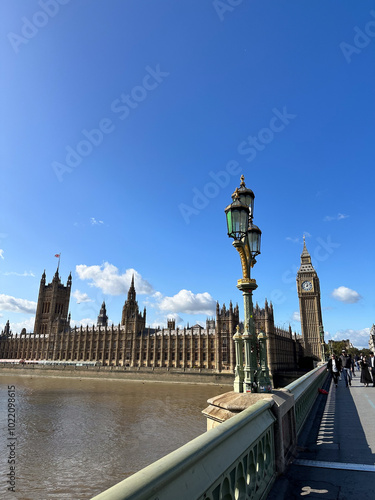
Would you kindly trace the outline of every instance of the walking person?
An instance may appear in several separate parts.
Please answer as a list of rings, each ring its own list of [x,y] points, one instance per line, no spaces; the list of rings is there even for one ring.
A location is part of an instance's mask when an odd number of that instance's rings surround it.
[[[341,363],[341,367],[345,383],[345,386],[348,388],[351,383],[351,359],[347,354],[345,349],[343,349],[340,357]]]
[[[374,353],[371,353],[369,361],[369,368],[371,372],[373,381],[373,387],[375,387],[375,360]]]
[[[327,364],[327,371],[331,371],[329,372],[331,373],[336,389],[338,385],[338,380],[341,369],[341,359],[337,358],[333,353]]]
[[[359,366],[359,362],[360,356],[359,358],[358,354],[356,354],[354,360],[355,367],[359,372],[360,368]]]
[[[351,359],[351,370],[352,378],[355,377],[355,362],[354,358],[349,355]]]
[[[364,384],[365,384],[366,387],[373,382],[369,369],[370,367],[367,361],[365,356],[363,355],[359,363],[361,368],[361,375],[360,382]]]

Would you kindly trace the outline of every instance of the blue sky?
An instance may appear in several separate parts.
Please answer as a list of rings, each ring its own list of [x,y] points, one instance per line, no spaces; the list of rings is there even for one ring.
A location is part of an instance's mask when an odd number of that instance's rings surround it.
[[[358,347],[367,347],[370,327],[375,322],[374,273],[374,107],[375,1],[331,1],[179,0],[75,1],[61,0],[1,0],[1,103],[0,328],[9,319],[14,333],[24,327],[32,331],[41,273],[45,270],[50,282],[58,264],[54,255],[61,252],[60,274],[65,284],[70,270],[73,276],[71,311],[74,324],[95,323],[103,299],[110,318],[117,325],[133,272],[140,308],[147,307],[147,324],[166,326],[166,318],[174,316],[181,326],[203,321],[214,313],[215,303],[238,302],[242,316],[242,296],[235,286],[241,275],[240,259],[227,236],[224,210],[243,173],[247,184],[255,193],[254,221],[262,231],[262,252],[252,273],[258,284],[253,301],[263,305],[265,298],[273,302],[276,323],[300,332],[296,278],[304,237],[320,279],[326,340],[349,338]]]

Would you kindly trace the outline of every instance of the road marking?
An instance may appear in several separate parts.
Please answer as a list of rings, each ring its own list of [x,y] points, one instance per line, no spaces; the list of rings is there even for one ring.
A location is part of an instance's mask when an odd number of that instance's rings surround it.
[[[311,493],[320,493],[325,494],[323,493],[328,493],[328,490],[322,490],[312,489],[312,488],[308,486],[304,486],[306,487],[303,487],[301,491],[302,491],[300,495],[301,496],[309,495]]]

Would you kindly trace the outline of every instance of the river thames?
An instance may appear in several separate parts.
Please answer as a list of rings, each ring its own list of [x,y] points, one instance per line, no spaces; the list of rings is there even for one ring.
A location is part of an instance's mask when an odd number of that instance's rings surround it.
[[[0,498],[23,500],[75,499],[80,500],[88,499],[122,480],[206,431],[206,418],[200,413],[207,405],[207,398],[232,390],[230,386],[176,383],[138,382],[119,380],[82,379],[0,375],[0,438],[1,444],[0,463],[1,481]],[[15,492],[8,491],[13,479],[15,483]]]

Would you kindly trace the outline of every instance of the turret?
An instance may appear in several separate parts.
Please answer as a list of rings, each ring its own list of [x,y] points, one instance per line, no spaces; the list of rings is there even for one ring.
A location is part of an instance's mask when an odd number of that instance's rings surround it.
[[[103,301],[98,318],[97,322],[97,326],[102,327],[107,327],[108,325],[108,317],[106,311],[106,306],[104,301]]]

